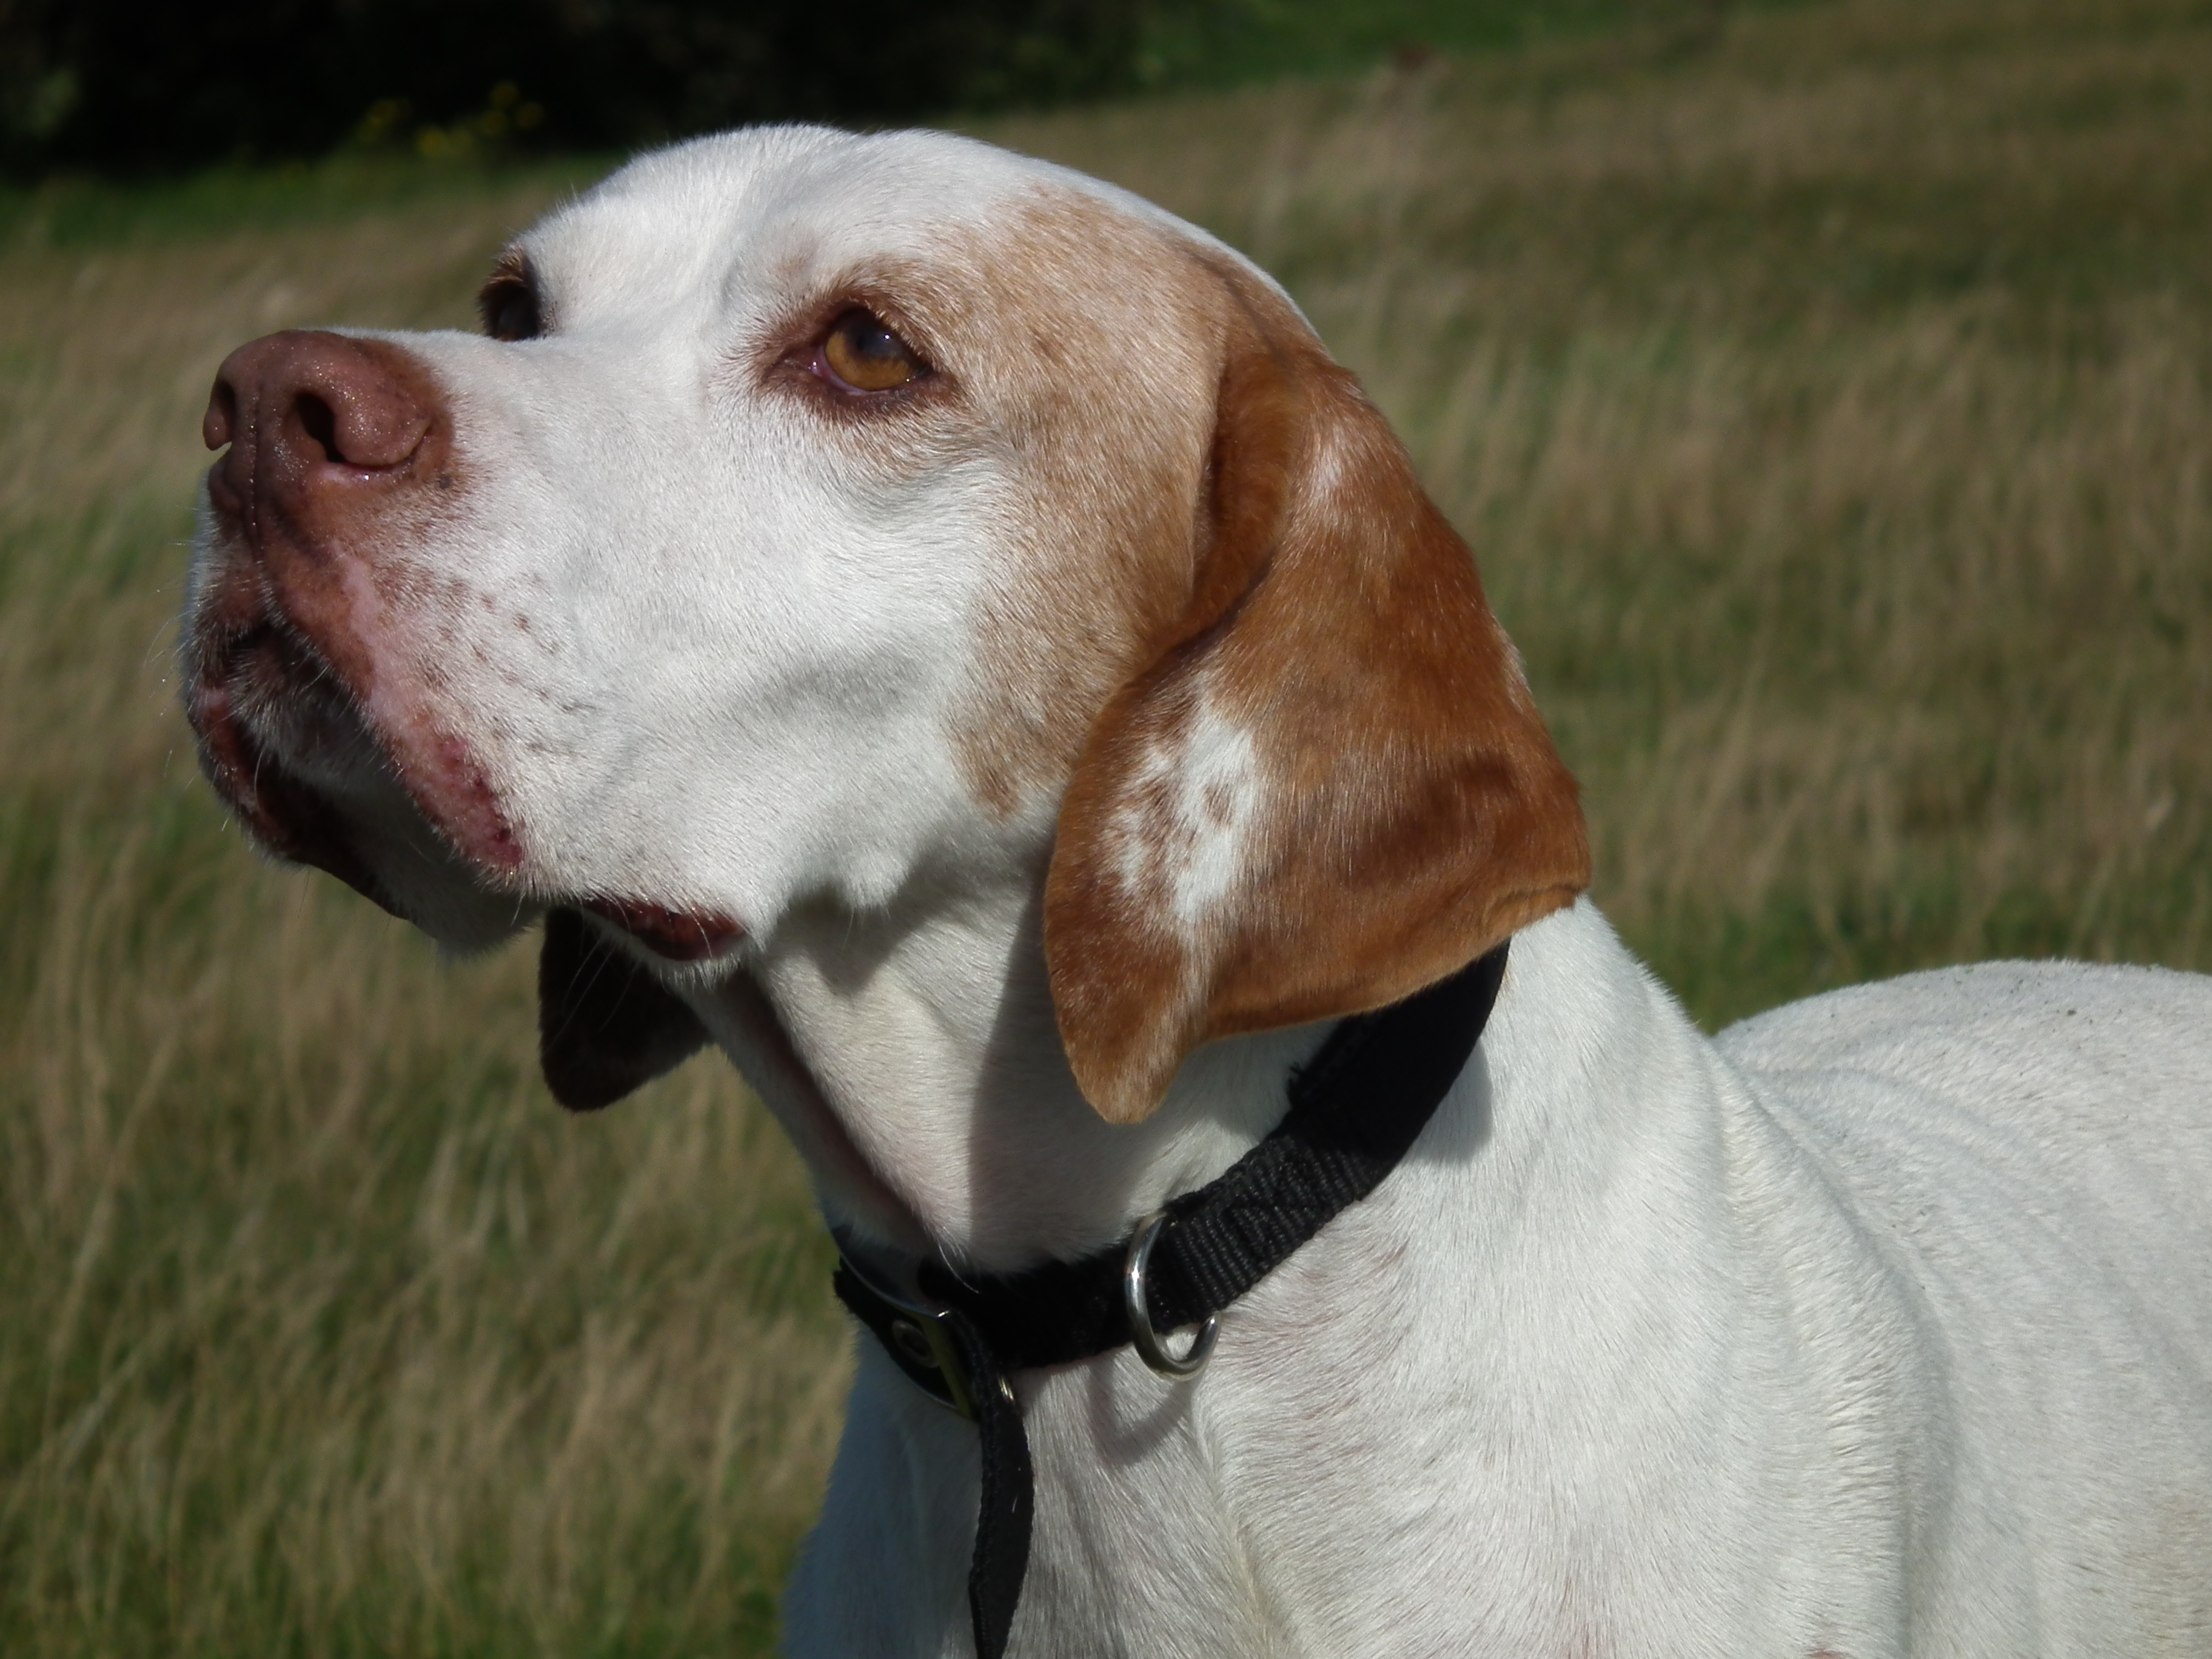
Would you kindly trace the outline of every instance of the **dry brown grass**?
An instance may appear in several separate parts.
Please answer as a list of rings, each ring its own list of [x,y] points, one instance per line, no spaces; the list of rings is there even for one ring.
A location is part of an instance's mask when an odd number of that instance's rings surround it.
[[[992,134],[1115,178],[1214,228],[1276,269],[1407,433],[1437,494],[1469,533],[1592,808],[1602,901],[1708,1020],[1869,972],[2007,951],[2212,963],[2212,27],[2187,0],[1852,0],[1741,18],[1693,55],[1625,35],[1480,63],[995,125]],[[538,178],[462,181],[347,214],[181,226],[164,198],[75,237],[58,209],[0,258],[0,1650],[21,1654],[756,1651],[835,1427],[843,1351],[799,1171],[742,1091],[702,1063],[601,1121],[563,1120],[532,1079],[527,953],[453,967],[327,883],[258,866],[196,784],[165,675],[204,386],[229,344],[295,320],[459,324],[489,249],[562,186]]]
[[[2212,27],[2180,0],[1875,1],[1741,17],[1713,50],[1684,60],[1630,37],[1424,72],[1036,124],[1012,140],[1111,177],[1214,228],[1278,271],[1410,437],[1432,489],[1468,532],[1591,805],[1603,902],[1704,1017],[1717,1019],[1866,975],[1990,953],[2062,953],[2212,966]]]

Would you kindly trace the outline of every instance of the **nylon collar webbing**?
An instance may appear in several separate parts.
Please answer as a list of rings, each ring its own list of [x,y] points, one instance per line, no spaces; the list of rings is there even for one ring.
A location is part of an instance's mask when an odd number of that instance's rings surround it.
[[[1486,1024],[1502,980],[1508,948],[1503,943],[1465,969],[1396,1005],[1343,1020],[1287,1085],[1288,1109],[1276,1130],[1216,1180],[1170,1202],[1144,1280],[1152,1324],[1162,1333],[1198,1324],[1231,1304],[1348,1206],[1367,1196],[1403,1158],[1465,1066]],[[1122,1288],[1127,1242],[1074,1261],[1049,1261],[1015,1274],[963,1279],[938,1261],[922,1261],[906,1285],[893,1285],[872,1260],[865,1273],[847,1252],[833,1280],[837,1294],[918,1388],[977,1424],[981,1455],[981,1500],[968,1584],[977,1659],[1001,1659],[1026,1569],[1033,1503],[1031,1463],[1010,1372],[1089,1358],[1132,1341]]]

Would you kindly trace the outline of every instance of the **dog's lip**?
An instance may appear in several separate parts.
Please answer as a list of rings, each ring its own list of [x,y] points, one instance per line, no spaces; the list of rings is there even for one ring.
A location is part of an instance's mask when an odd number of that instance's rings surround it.
[[[273,856],[325,870],[395,916],[403,915],[348,835],[343,812],[319,790],[302,778],[262,743],[237,707],[231,679],[204,674],[194,680],[186,697],[187,716],[198,738],[202,769],[218,793],[247,826],[257,841]]]
[[[388,760],[388,754],[343,679],[303,633],[270,608],[260,607],[250,617],[226,619],[204,628],[187,695],[188,712],[204,744],[221,735],[251,750],[258,776],[273,766],[305,787],[319,763],[343,764],[345,743],[327,733],[302,735],[300,726],[348,721],[359,740]],[[331,752],[319,752],[318,736]]]
[[[392,746],[345,679],[265,592],[247,605],[231,605],[203,624],[185,691],[186,716],[198,738],[203,773],[265,851],[282,860],[317,868],[335,876],[393,915],[410,921],[362,851],[356,825],[326,783],[316,781],[367,768],[388,768],[432,832],[468,858],[411,787]],[[467,860],[487,875],[498,873],[480,860]]]
[[[320,760],[337,762],[340,755],[316,753],[318,743],[335,751],[347,745],[332,733],[305,734],[296,729],[307,721],[328,726],[348,720],[364,741],[376,742],[345,684],[301,632],[266,616],[222,635],[200,677],[201,688],[225,690],[234,701],[245,695],[255,704],[279,699],[287,705],[286,723],[295,728],[285,739],[266,730],[257,734],[258,746],[300,771]],[[236,716],[252,725],[252,714],[241,710]]]
[[[420,698],[376,695],[380,668],[357,651],[327,650],[312,617],[299,614],[260,563],[234,558],[218,561],[200,607],[186,702],[206,710],[210,731],[219,714],[251,733],[258,766],[279,765],[306,786],[325,773],[324,805],[344,774],[370,767],[388,774],[430,831],[477,876],[496,887],[513,888],[522,875],[526,848],[468,742],[443,726]],[[250,810],[252,789],[217,777],[218,786],[258,832],[264,822]],[[284,857],[287,836],[264,834],[272,852]]]
[[[747,937],[746,929],[727,913],[708,907],[671,907],[636,899],[592,895],[575,901],[581,907],[635,938],[655,954],[669,961],[690,963],[720,960],[738,948]]]
[[[256,659],[280,656],[281,696],[296,705],[335,699],[380,762],[404,779],[388,744],[311,640],[266,607],[251,619],[236,619],[210,632],[187,696],[188,715],[200,741],[204,769],[216,788],[269,851],[281,858],[324,869],[394,915],[402,915],[347,833],[344,811],[305,775],[317,759],[343,761],[343,755],[298,755],[240,708],[243,678],[255,672]],[[662,960],[688,964],[721,961],[744,943],[748,931],[726,912],[713,906],[668,904],[625,894],[585,893],[553,899],[586,909],[631,937]],[[418,799],[416,808],[450,846],[453,840]],[[311,720],[331,718],[336,710],[309,707],[301,711]]]

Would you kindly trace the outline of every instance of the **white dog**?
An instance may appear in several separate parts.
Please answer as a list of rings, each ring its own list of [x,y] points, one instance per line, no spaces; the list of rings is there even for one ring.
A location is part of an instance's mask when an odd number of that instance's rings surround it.
[[[962,139],[782,128],[701,141],[638,161],[523,237],[484,290],[488,337],[285,333],[227,362],[207,421],[216,463],[188,611],[188,697],[209,772],[266,848],[332,871],[448,943],[475,947],[544,915],[547,1075],[569,1104],[604,1104],[712,1037],[755,1084],[805,1154],[860,1275],[907,1307],[864,1341],[842,1450],[787,1601],[790,1652],[878,1659],[996,1648],[1032,1656],[2212,1656],[2212,981],[2159,971],[2018,963],[1924,975],[1792,1006],[1707,1042],[1589,907],[1580,811],[1466,555],[1382,422],[1271,282],[1208,236],[1109,186]],[[1041,1366],[946,1348],[931,1319],[1041,1263],[1125,1266],[1147,1216],[1255,1157],[1336,1020],[1443,983],[1511,937],[1495,1014],[1401,1163],[1226,1303],[1203,1375],[1167,1381],[1193,1337],[1122,1344],[1141,1319],[1182,1322],[1140,1255],[1108,1351]],[[1036,1497],[1026,1576],[1009,1527],[1025,1428]],[[980,1433],[916,1384],[965,1365]],[[996,1540],[977,1545],[980,1443],[998,1454]],[[1330,1133],[1364,1133],[1370,1106],[1346,1096]]]

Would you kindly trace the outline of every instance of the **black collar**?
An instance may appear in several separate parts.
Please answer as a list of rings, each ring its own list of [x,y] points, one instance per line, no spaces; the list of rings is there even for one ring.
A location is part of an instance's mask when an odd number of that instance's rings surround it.
[[[871,1259],[865,1272],[848,1249],[834,1278],[836,1293],[920,1389],[978,1425],[982,1459],[982,1496],[968,1589],[977,1659],[1000,1659],[1026,1568],[1033,1499],[1029,1449],[1007,1373],[1089,1358],[1135,1340],[1125,1292],[1133,1246],[1150,1235],[1149,1261],[1139,1281],[1151,1324],[1160,1333],[1206,1323],[1269,1273],[1341,1210],[1368,1195],[1402,1158],[1466,1064],[1487,1021],[1503,977],[1508,948],[1503,943],[1465,969],[1397,1005],[1343,1020],[1287,1084],[1288,1109],[1276,1130],[1216,1180],[1170,1202],[1156,1228],[1147,1224],[1119,1245],[1072,1262],[1049,1261],[1012,1275],[962,1279],[938,1261],[924,1261],[901,1283]]]

